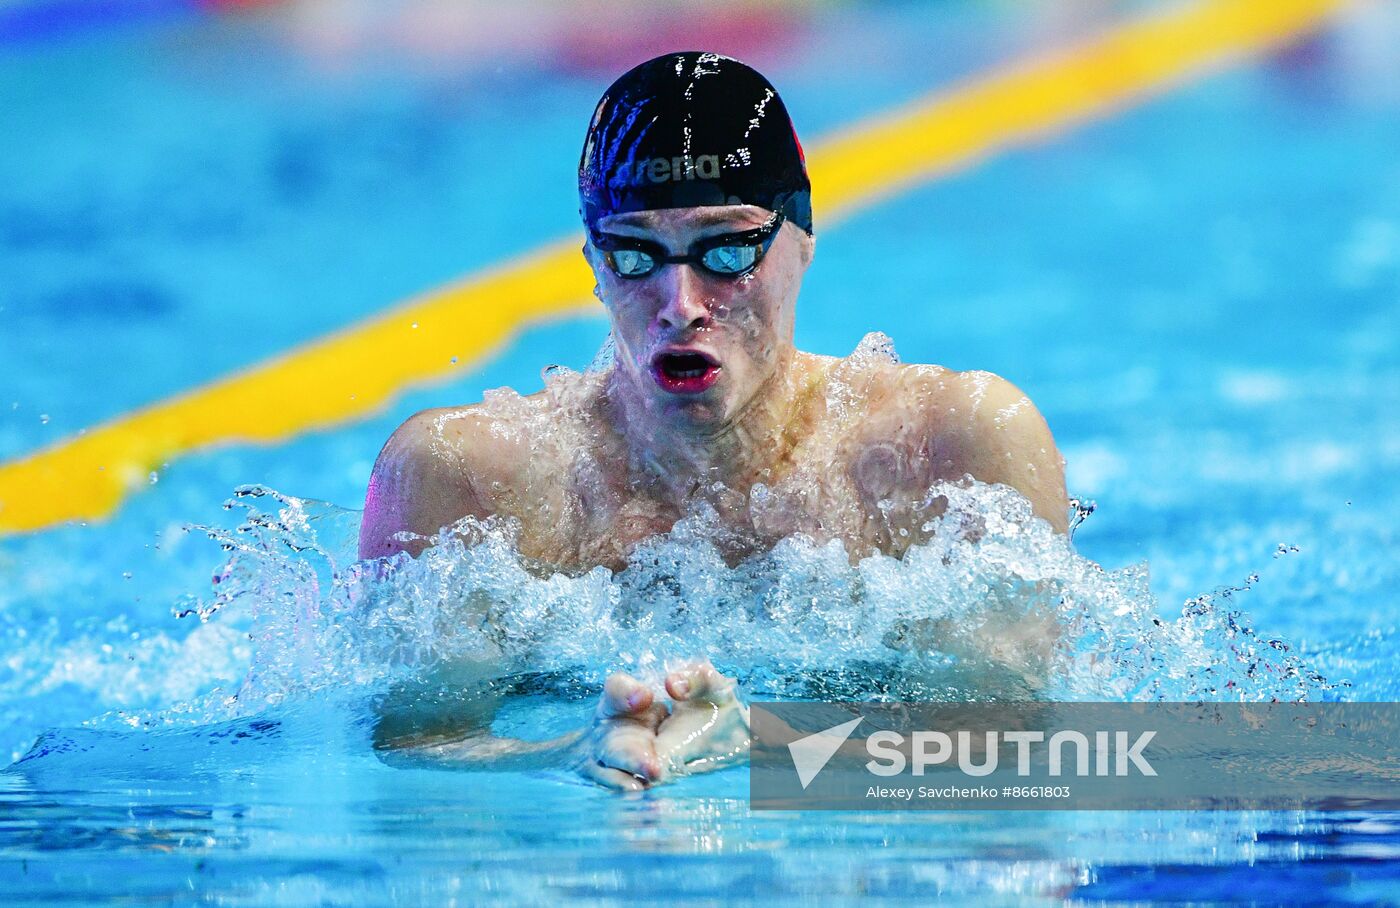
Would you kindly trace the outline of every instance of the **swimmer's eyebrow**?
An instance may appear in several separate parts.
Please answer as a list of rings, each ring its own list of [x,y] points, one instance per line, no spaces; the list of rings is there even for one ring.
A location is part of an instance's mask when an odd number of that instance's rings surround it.
[[[701,212],[691,218],[696,226],[705,227],[721,225],[732,227],[734,232],[743,232],[763,225],[767,219],[757,224],[751,224],[748,218],[741,218],[736,224],[735,215],[722,212]]]
[[[764,226],[767,220],[756,223],[740,215],[725,212],[711,211],[701,211],[686,218],[687,226],[704,229],[717,226],[727,228],[724,234],[739,234],[746,233]],[[657,229],[655,216],[650,212],[637,212],[620,215],[611,222],[608,230],[598,229],[599,233],[612,233],[612,228],[652,231]],[[615,237],[623,235],[614,233]]]

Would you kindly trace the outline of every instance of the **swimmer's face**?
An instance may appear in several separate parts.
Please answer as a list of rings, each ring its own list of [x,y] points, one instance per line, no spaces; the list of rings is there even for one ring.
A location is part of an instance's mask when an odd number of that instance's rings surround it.
[[[616,351],[617,376],[624,388],[655,412],[698,423],[721,424],[735,416],[767,382],[775,378],[792,361],[794,312],[798,289],[813,252],[813,238],[790,223],[783,223],[753,269],[738,275],[717,274],[696,263],[664,264],[637,278],[620,274],[618,266],[633,271],[635,259],[614,250],[612,260],[591,238],[584,250],[610,318]],[[632,212],[605,216],[593,231],[604,247],[625,248],[629,245],[667,255],[681,255],[713,247],[716,241],[731,236],[747,244],[773,220],[772,212],[755,206],[741,205]]]

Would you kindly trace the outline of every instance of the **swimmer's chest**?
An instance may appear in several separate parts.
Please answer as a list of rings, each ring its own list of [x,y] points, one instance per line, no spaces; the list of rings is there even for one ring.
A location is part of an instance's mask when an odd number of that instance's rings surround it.
[[[896,546],[904,514],[918,509],[930,478],[939,471],[931,464],[929,446],[886,435],[852,434],[843,438],[816,432],[782,459],[770,481],[735,489],[718,482],[697,489],[683,502],[668,501],[624,482],[621,469],[609,469],[591,461],[558,469],[555,483],[535,485],[549,489],[547,496],[537,498],[522,541],[529,555],[566,567],[586,569],[597,564],[620,570],[639,541],[669,532],[685,515],[712,511],[734,558],[764,549],[797,532],[822,540],[837,539],[887,551]]]

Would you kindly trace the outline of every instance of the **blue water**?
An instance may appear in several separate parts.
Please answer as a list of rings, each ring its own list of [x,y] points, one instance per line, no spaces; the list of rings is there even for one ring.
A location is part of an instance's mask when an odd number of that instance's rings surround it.
[[[536,391],[543,364],[587,365],[605,332],[588,317],[535,328],[447,385],[412,391],[373,419],[271,448],[230,447],[171,462],[110,521],[0,540],[0,763],[31,756],[0,776],[0,900],[115,899],[307,904],[681,896],[693,901],[933,896],[981,904],[1035,900],[1396,902],[1400,822],[1385,814],[750,814],[742,769],[619,799],[556,771],[489,775],[386,768],[370,753],[368,696],[404,666],[383,654],[405,631],[345,633],[374,597],[345,580],[356,509],[378,445],[408,413],[506,385]],[[903,359],[998,371],[1026,390],[1045,413],[1068,460],[1070,491],[1100,505],[1074,538],[1078,557],[1019,538],[1011,568],[1074,575],[1085,609],[1120,601],[1176,622],[1186,600],[1259,576],[1247,592],[1212,598],[1322,677],[1309,696],[1395,700],[1400,479],[1400,161],[1399,14],[1370,3],[1300,46],[1187,83],[1150,102],[1016,149],[824,228],[799,309],[798,346],[844,356],[872,328],[890,333]],[[576,230],[572,178],[584,118],[619,64],[685,42],[731,51],[761,66],[781,88],[809,147],[832,128],[1108,23],[1079,4],[1046,4],[1031,15],[1006,6],[850,4],[745,21],[704,9],[624,30],[592,28],[559,9],[538,22],[427,20],[431,6],[328,18],[282,10],[96,26],[0,47],[0,105],[17,141],[0,144],[0,455],[13,456],[356,320],[390,303]],[[537,642],[538,668],[573,668],[553,680],[523,679],[500,722],[515,733],[544,735],[578,721],[600,672],[692,645],[744,646],[738,624],[679,627],[649,652],[625,635]],[[245,482],[293,495],[289,529],[237,532],[252,507],[274,515],[286,504],[264,495],[223,503]],[[465,555],[518,597],[539,593],[500,560]],[[323,554],[289,552],[305,498]],[[448,593],[425,585],[389,602],[430,615]],[[771,569],[751,598],[805,579],[788,561]],[[856,654],[818,638],[808,656],[856,665]],[[759,638],[739,668],[763,668],[781,641]],[[1119,572],[1111,590],[1084,579],[1084,558]],[[557,608],[606,599],[622,582],[564,596]],[[1175,694],[1198,691],[1169,659],[1162,682]],[[1115,677],[1146,678],[1143,662],[1119,651]],[[942,608],[939,573],[909,574]],[[1225,675],[1236,669],[1217,639],[1205,661]],[[750,689],[795,692],[757,670]],[[1244,677],[1245,694],[1269,695],[1273,680]],[[986,573],[1009,567],[980,552],[969,562]],[[703,547],[680,539],[677,551],[703,566]]]

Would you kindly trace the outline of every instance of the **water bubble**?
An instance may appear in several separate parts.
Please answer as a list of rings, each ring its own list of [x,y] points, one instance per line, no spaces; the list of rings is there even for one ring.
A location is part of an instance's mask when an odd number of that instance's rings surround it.
[[[39,423],[47,425],[50,421],[50,416],[47,414],[40,414],[39,419]]]
[[[149,474],[148,481],[150,485],[156,485],[159,481],[159,475],[157,471],[151,471]]]
[[[450,364],[454,365],[458,363],[460,359],[456,356],[450,357]]]
[[[851,359],[859,361],[882,362],[893,364],[899,363],[900,359],[892,339],[882,332],[869,332],[862,339],[851,355]]]
[[[1076,530],[1098,509],[1095,501],[1075,497],[1069,500],[1070,516],[1068,527],[1068,534],[1072,540]]]
[[[610,331],[585,371],[589,373],[600,373],[608,371],[614,365],[616,352],[614,339]]]

